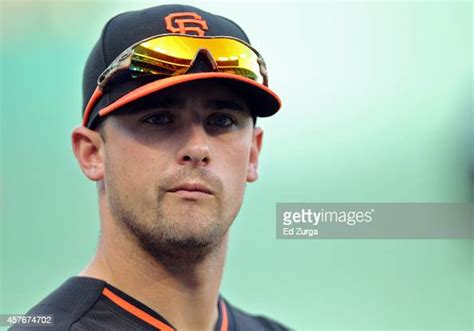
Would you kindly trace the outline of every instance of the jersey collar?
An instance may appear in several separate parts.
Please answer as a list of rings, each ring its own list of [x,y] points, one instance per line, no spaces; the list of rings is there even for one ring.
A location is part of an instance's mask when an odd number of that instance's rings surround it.
[[[177,329],[162,316],[144,304],[115,287],[105,282],[105,285],[102,291],[102,295],[106,297],[116,305],[130,314],[161,331],[174,331]],[[219,294],[218,303],[218,319],[214,331],[233,331],[234,329],[233,317],[228,305],[223,298]]]

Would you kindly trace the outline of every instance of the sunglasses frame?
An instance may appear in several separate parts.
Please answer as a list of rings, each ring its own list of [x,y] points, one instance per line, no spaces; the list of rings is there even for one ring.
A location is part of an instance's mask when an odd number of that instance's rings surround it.
[[[104,90],[107,84],[113,77],[116,72],[126,70],[130,68],[132,57],[134,52],[134,48],[147,41],[163,37],[172,36],[179,36],[187,38],[204,39],[228,39],[236,41],[244,45],[254,52],[257,57],[257,63],[259,64],[260,74],[263,78],[263,85],[268,86],[268,74],[265,62],[263,58],[257,50],[248,43],[238,38],[227,36],[199,36],[170,33],[171,34],[162,34],[153,36],[140,41],[127,48],[115,58],[112,62],[99,76],[97,80],[97,84],[100,89]],[[197,51],[195,56],[190,65],[191,67],[201,50],[206,48],[202,48]],[[208,55],[212,57],[215,63],[215,60],[208,51]]]

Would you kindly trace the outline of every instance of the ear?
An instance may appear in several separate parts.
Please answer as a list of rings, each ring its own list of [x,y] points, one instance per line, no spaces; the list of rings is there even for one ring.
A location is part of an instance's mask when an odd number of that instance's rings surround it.
[[[91,180],[98,181],[104,178],[104,168],[103,155],[104,143],[98,132],[89,129],[83,126],[74,128],[72,135],[72,146],[74,154],[83,173]]]
[[[258,178],[258,164],[259,154],[261,150],[263,135],[263,129],[259,127],[254,127],[253,132],[252,145],[250,150],[249,161],[247,171],[247,182],[255,182]]]

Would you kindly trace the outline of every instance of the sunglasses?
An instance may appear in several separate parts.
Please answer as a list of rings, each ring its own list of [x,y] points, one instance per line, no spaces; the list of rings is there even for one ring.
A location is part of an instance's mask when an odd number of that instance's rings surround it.
[[[103,72],[98,78],[97,87],[86,106],[83,122],[85,126],[92,110],[97,103],[110,80],[119,72],[129,70],[132,78],[153,75],[162,78],[184,75],[192,66],[200,53],[204,53],[213,67],[214,71],[242,77],[263,85],[268,86],[268,77],[265,63],[261,55],[249,44],[239,39],[230,37],[202,37],[186,35],[166,34],[145,39],[131,46],[121,53]],[[98,114],[103,115],[121,106],[123,103],[112,104],[101,110]]]

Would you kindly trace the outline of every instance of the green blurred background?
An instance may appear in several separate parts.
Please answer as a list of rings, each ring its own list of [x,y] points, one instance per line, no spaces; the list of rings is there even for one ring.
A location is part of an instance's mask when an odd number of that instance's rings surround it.
[[[185,2],[228,17],[239,23],[266,59],[270,75],[270,86],[281,95],[284,105],[279,115],[258,121],[265,131],[259,181],[248,186],[244,205],[233,226],[221,293],[233,303],[247,311],[269,315],[299,330],[473,330],[473,240],[275,240],[275,202],[473,202],[474,198],[472,182],[474,127],[472,108],[473,2],[238,2]],[[71,152],[70,133],[81,122],[81,84],[83,65],[105,22],[115,14],[161,3],[137,1],[1,1],[1,212],[0,245],[1,291],[0,313],[23,313],[69,277],[78,273],[94,254],[99,225],[95,185],[83,176]]]

